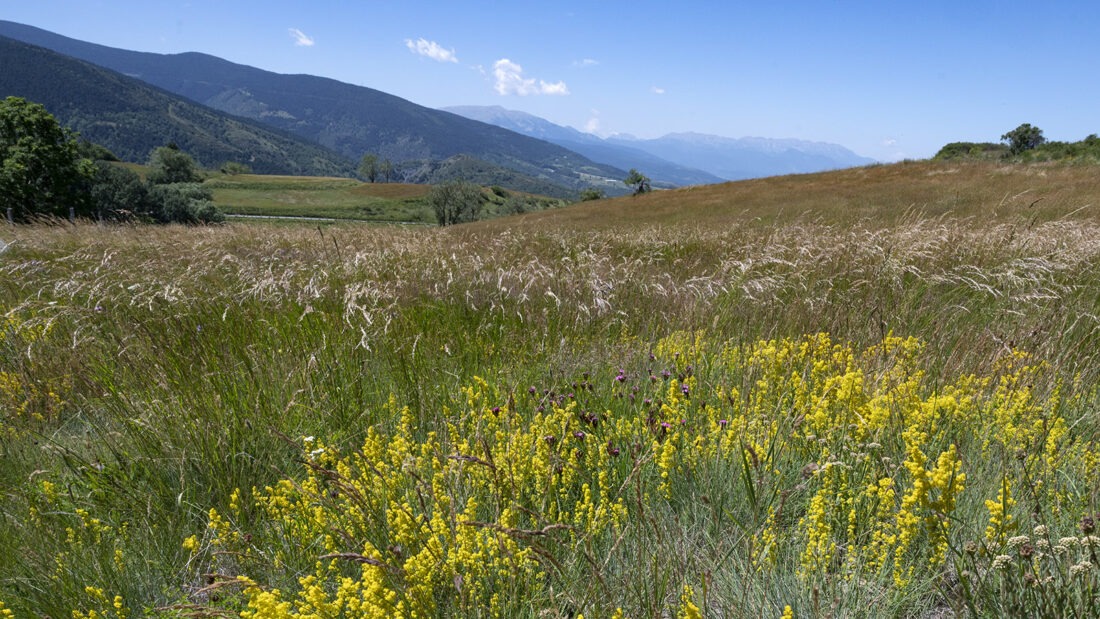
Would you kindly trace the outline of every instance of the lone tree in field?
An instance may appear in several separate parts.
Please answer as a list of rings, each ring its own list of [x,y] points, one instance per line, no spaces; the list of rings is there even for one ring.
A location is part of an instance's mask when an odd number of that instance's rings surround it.
[[[12,207],[15,219],[24,220],[34,215],[68,216],[68,207],[73,207],[78,215],[88,214],[90,206],[86,188],[95,175],[95,169],[91,161],[80,156],[76,139],[41,105],[15,96],[0,100],[0,206]]]
[[[463,181],[450,181],[441,185],[435,186],[428,194],[427,201],[435,213],[439,225],[444,226],[474,221],[478,219],[482,205],[482,192],[480,187],[471,183]]]
[[[388,158],[383,160],[379,165],[379,173],[386,183],[391,183],[394,172],[394,167],[392,162]]]
[[[1008,142],[1009,147],[1011,154],[1017,155],[1027,150],[1033,149],[1046,142],[1042,134],[1042,130],[1025,122],[1015,129],[1001,136],[1001,140]]]
[[[631,168],[627,178],[622,181],[633,189],[633,196],[651,191],[650,179],[635,169]]]
[[[358,170],[359,174],[373,184],[378,177],[379,171],[379,164],[377,155],[367,153],[362,158]]]

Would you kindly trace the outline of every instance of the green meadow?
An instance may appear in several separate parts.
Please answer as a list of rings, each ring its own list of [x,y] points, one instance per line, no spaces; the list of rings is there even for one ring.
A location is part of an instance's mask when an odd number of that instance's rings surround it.
[[[368,184],[344,178],[266,176],[249,174],[243,175],[221,176],[207,180],[205,185],[212,190],[215,202],[220,209],[231,215],[256,215],[286,217],[313,217],[375,221],[392,221],[434,223],[434,215],[424,200],[429,188],[422,185],[388,184]]]
[[[907,617],[1098,616],[1100,440],[1100,175],[1084,165],[916,162],[649,193],[451,227],[266,226],[240,221],[207,228],[34,224],[0,231],[0,400],[0,617],[181,617]],[[208,181],[226,212],[306,215],[415,220],[420,195],[407,186],[243,176]]]

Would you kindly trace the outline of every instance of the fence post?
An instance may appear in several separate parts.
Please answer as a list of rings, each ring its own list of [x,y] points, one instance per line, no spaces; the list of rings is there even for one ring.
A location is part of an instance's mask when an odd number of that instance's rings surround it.
[[[6,215],[7,221],[10,225],[14,225],[14,211],[13,207],[7,207],[6,211]]]
[[[69,208],[69,220],[71,224],[75,224],[75,207],[71,206]]]

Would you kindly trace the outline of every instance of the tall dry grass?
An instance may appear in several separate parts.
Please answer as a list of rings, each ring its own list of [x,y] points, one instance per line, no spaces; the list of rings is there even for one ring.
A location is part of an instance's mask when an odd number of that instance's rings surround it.
[[[2,514],[0,552],[22,559],[0,566],[0,601],[21,611],[62,617],[91,604],[87,587],[118,591],[132,608],[200,607],[211,600],[182,540],[205,527],[210,507],[226,513],[238,488],[262,487],[297,473],[303,436],[317,436],[339,449],[356,449],[370,428],[390,423],[390,396],[426,425],[456,407],[474,376],[485,377],[505,393],[537,386],[565,392],[587,375],[610,381],[619,371],[646,372],[656,343],[672,333],[705,331],[707,341],[745,348],[759,341],[824,333],[859,350],[878,345],[891,333],[925,342],[921,368],[933,388],[967,374],[990,375],[1018,350],[1047,367],[1034,393],[1043,397],[1068,389],[1081,396],[1073,413],[1075,441],[1095,441],[1096,420],[1085,412],[1099,377],[1100,227],[1090,206],[1100,192],[1090,171],[1056,166],[1006,170],[997,167],[906,164],[670,192],[453,229],[326,228],[229,225],[205,229],[46,225],[0,230],[11,246],[0,257],[0,381]],[[718,570],[711,545],[729,525],[682,505],[661,511],[661,526],[677,527],[678,518],[703,523],[708,535],[641,536],[623,542],[637,554],[652,544],[682,560],[652,565],[657,590],[608,589],[655,616],[678,603],[676,582],[692,569]],[[789,578],[759,583],[746,615],[772,608],[781,595],[810,602],[820,592]],[[943,603],[944,595],[928,588],[890,607],[904,613]],[[739,568],[714,575],[727,586],[751,575]],[[591,577],[579,558],[571,588]],[[986,470],[973,487],[990,488],[996,472]],[[982,500],[972,499],[968,518],[981,513]],[[837,614],[860,615],[858,606],[844,606]],[[550,610],[562,613],[581,596]]]

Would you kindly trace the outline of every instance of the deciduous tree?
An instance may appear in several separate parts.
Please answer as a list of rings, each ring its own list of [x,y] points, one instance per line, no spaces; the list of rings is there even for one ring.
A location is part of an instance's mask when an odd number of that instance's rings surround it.
[[[376,155],[368,153],[363,156],[358,169],[360,176],[366,178],[369,182],[374,183],[377,178],[379,170],[378,156]]]
[[[1010,151],[1013,155],[1017,155],[1027,150],[1033,149],[1047,141],[1042,134],[1042,130],[1028,123],[1023,123],[1015,129],[1001,136],[1001,140],[1008,142]]]
[[[196,163],[189,155],[182,151],[173,143],[157,148],[150,154],[149,169],[147,179],[151,184],[197,183],[202,181],[202,176]]]
[[[628,177],[622,181],[633,189],[633,196],[651,191],[650,179],[635,169],[633,168],[629,170]]]
[[[444,226],[473,221],[477,220],[480,214],[482,203],[482,192],[480,187],[471,183],[463,181],[452,181],[433,187],[427,197],[427,201],[435,213],[439,225]]]
[[[89,215],[90,203],[87,194],[87,187],[95,172],[91,161],[80,156],[76,139],[41,105],[14,96],[0,101],[0,204],[12,207],[14,216],[21,221],[36,215],[68,216],[70,206],[80,215]]]

